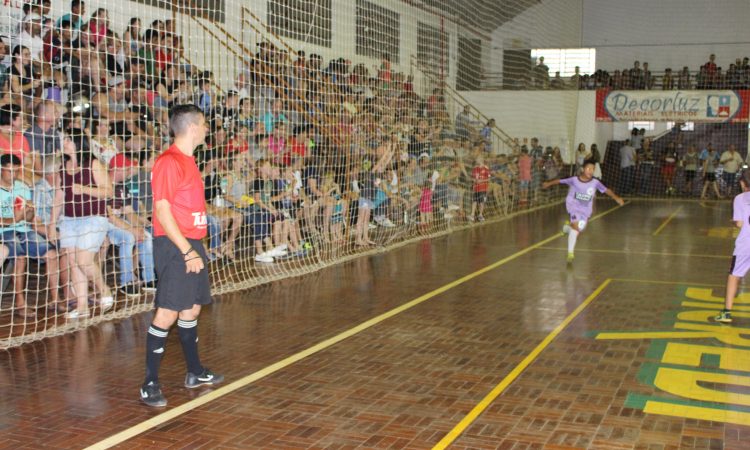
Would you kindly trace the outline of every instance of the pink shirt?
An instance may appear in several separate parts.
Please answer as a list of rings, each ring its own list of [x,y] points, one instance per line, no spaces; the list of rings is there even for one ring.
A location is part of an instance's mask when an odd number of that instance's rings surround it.
[[[531,181],[532,177],[531,174],[532,160],[529,155],[522,154],[519,158],[518,162],[519,172],[519,180],[524,181]]]
[[[274,136],[269,136],[268,146],[269,150],[275,155],[279,155],[280,153],[284,153],[286,149],[286,139],[282,137],[278,138]]]

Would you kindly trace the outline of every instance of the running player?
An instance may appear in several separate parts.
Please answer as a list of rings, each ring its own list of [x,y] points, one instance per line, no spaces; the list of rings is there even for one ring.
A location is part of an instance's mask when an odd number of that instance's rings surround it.
[[[736,225],[740,230],[735,242],[735,246],[726,286],[726,292],[724,308],[720,314],[715,317],[716,321],[724,323],[732,323],[732,318],[731,311],[738,288],[740,282],[750,268],[750,225],[750,190],[750,170],[744,170],[741,175],[740,180],[740,184],[743,192],[734,198],[733,211],[733,219]]]
[[[624,204],[623,199],[605,186],[597,179],[593,177],[596,162],[592,160],[585,160],[579,176],[547,181],[542,185],[545,189],[558,184],[568,185],[569,189],[566,199],[566,206],[570,219],[563,227],[563,233],[568,234],[568,252],[567,259],[568,263],[572,263],[574,258],[574,250],[578,236],[585,228],[592,213],[593,203],[597,191],[604,193],[613,199],[620,205]]]

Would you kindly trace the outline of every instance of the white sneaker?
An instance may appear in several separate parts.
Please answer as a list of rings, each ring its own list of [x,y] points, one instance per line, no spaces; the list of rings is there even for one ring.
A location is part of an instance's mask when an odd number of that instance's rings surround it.
[[[565,234],[567,234],[569,233],[571,229],[570,225],[566,224],[565,223],[561,231]]]
[[[81,315],[77,309],[75,309],[65,313],[65,318],[69,320],[75,320],[80,319],[87,318],[90,316],[90,312],[87,312],[83,315]]]
[[[286,249],[282,248],[284,246],[278,246],[267,252],[265,254],[270,257],[279,257],[286,256],[288,252],[287,251]]]
[[[368,228],[371,229],[376,229],[377,227],[378,226],[372,223],[368,223]]]
[[[387,218],[384,218],[380,221],[380,225],[387,228],[392,228],[396,226],[391,220],[386,217]]]
[[[102,312],[104,312],[108,311],[112,308],[114,304],[114,300],[113,297],[103,297],[100,301],[100,305]]]
[[[269,255],[267,254],[269,253],[263,253],[255,256],[255,258],[254,258],[256,262],[268,263],[272,263],[274,262],[274,258]]]
[[[447,219],[451,219],[455,216],[454,215],[448,212],[445,212],[443,215],[444,218]]]
[[[447,209],[449,210],[447,211],[455,211],[460,209],[461,208],[457,205],[453,204],[449,204]]]

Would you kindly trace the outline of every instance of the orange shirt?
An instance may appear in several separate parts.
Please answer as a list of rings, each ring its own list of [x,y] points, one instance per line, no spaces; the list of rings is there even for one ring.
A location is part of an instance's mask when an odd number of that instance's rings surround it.
[[[24,157],[30,153],[31,149],[28,141],[21,131],[17,131],[10,136],[0,131],[0,154],[11,154],[17,156],[23,164]]]

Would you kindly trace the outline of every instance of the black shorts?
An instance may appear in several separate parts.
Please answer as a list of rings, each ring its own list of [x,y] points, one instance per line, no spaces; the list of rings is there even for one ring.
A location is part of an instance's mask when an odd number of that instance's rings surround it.
[[[715,182],[716,180],[716,174],[714,173],[705,173],[704,177],[704,181],[707,182]]]
[[[186,273],[186,265],[183,255],[174,243],[165,236],[154,237],[153,244],[154,261],[157,278],[157,289],[155,299],[155,307],[179,312],[185,310],[192,309],[194,305],[205,305],[211,303],[211,297],[208,270],[208,258],[205,248],[200,240],[188,239],[191,245],[203,259],[205,267],[198,273]]]
[[[486,190],[481,192],[474,192],[474,202],[482,204],[487,202],[487,194]]]

